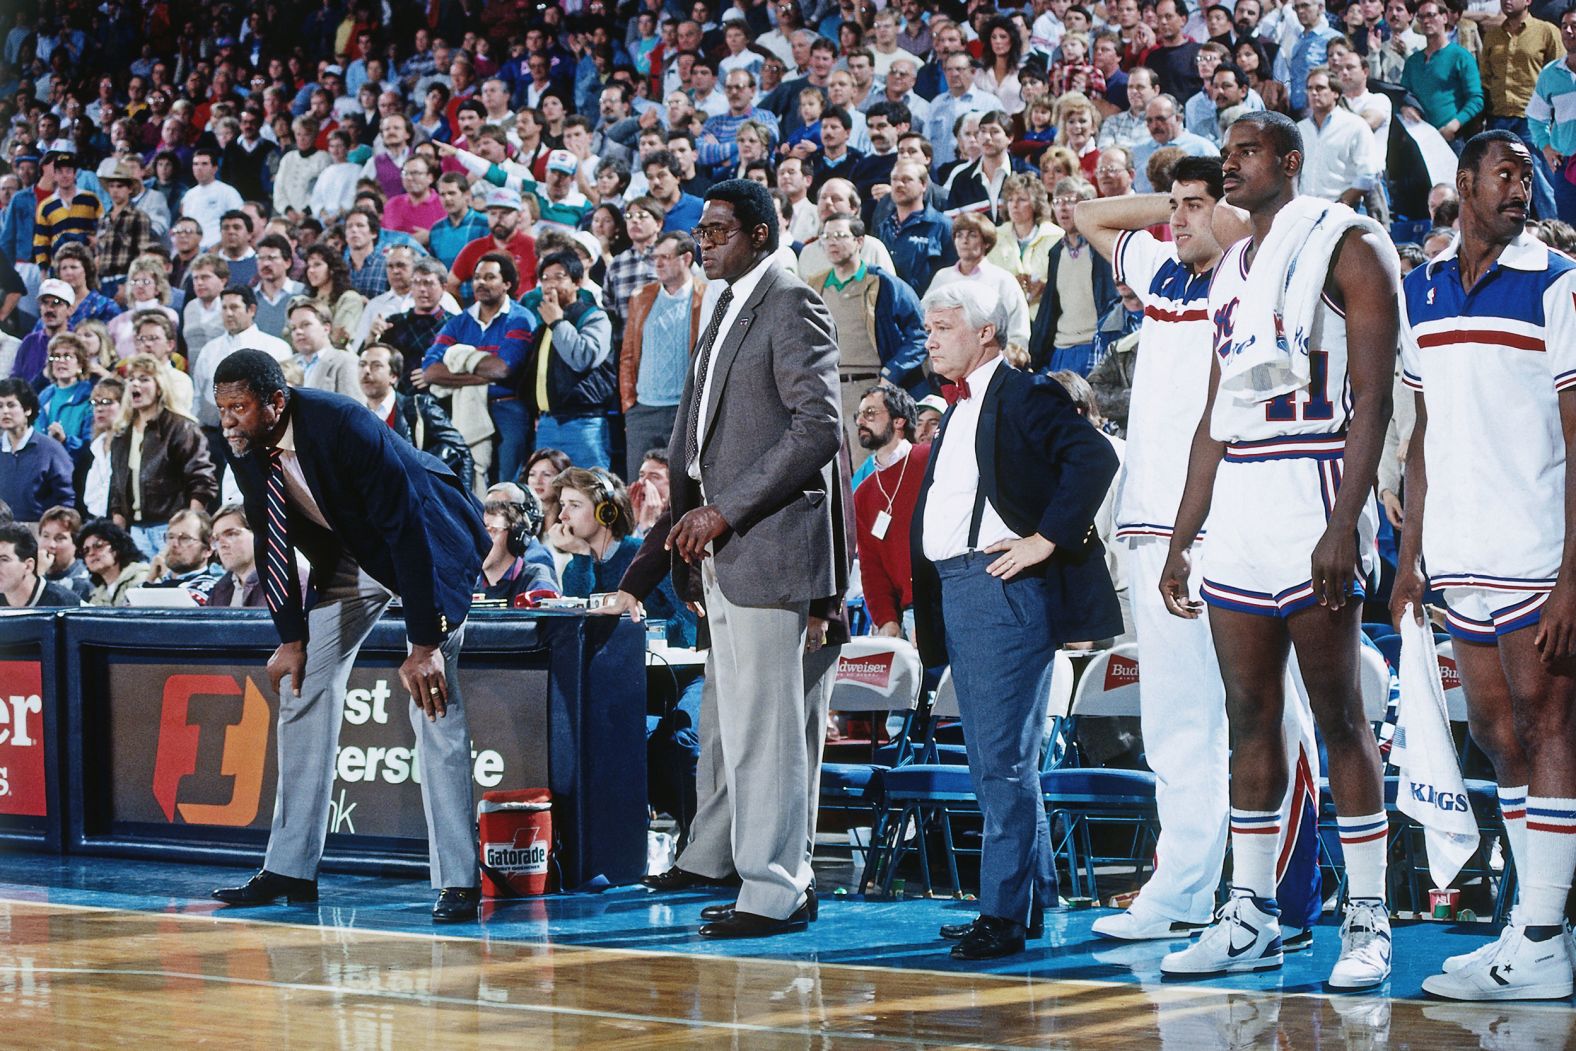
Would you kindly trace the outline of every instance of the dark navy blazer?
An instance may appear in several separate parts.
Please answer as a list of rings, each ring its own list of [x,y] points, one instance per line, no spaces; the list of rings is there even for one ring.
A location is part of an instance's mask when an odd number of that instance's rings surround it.
[[[1002,365],[996,370],[983,398],[975,449],[985,495],[1007,526],[1023,537],[1037,533],[1056,545],[1051,558],[1025,572],[1045,579],[1046,635],[1056,643],[1112,638],[1123,632],[1120,610],[1093,521],[1120,464],[1109,441],[1080,415],[1064,389],[1056,382]],[[917,645],[926,666],[947,663],[940,580],[935,567],[922,553],[925,504],[953,410],[949,408],[941,423],[914,513],[911,545]]]
[[[347,553],[371,576],[401,598],[409,641],[418,645],[438,645],[465,620],[484,555],[491,545],[477,501],[442,461],[409,445],[363,405],[337,393],[292,387],[288,408],[298,460],[309,488],[330,528],[326,531],[291,507],[287,525],[292,543],[312,566],[312,582],[320,589],[329,582],[342,554]],[[266,451],[255,449],[235,462],[235,476],[243,494],[247,518],[261,546],[266,536]],[[287,611],[273,615],[282,642],[304,641],[308,635],[304,614]]]

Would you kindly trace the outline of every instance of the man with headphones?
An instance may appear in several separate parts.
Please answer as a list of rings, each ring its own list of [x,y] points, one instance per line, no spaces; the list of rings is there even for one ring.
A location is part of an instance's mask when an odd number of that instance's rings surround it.
[[[642,545],[640,539],[634,536],[634,518],[628,491],[621,481],[604,469],[571,467],[562,472],[552,483],[559,502],[559,520],[548,529],[551,545],[572,555],[564,570],[562,593],[567,597],[588,597],[594,594],[617,592],[622,577]],[[645,599],[646,615],[670,623],[669,640],[676,645],[693,646],[695,641],[695,615],[678,599],[669,575]]]
[[[503,599],[512,607],[520,596],[536,593],[558,594],[558,583],[553,569],[551,556],[535,537],[542,521],[542,509],[534,494],[510,483],[502,483],[490,490],[483,508],[483,523],[492,541],[473,591],[481,599]],[[539,557],[533,559],[529,554],[533,545],[539,550]]]

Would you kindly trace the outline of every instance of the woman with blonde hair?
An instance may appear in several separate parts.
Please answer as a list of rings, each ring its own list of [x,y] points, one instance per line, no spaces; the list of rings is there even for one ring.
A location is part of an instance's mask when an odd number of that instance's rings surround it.
[[[996,244],[986,258],[1014,276],[1027,299],[1031,324],[1037,314],[1045,282],[1051,248],[1063,237],[1063,231],[1054,222],[1053,211],[1046,189],[1037,176],[1026,173],[1009,175],[1003,185],[1002,196],[1008,219],[996,228]]]
[[[1096,141],[1100,122],[1099,112],[1087,95],[1080,92],[1067,92],[1057,100],[1055,122],[1056,127],[1055,144],[1069,149],[1077,159],[1080,171],[1072,173],[1093,182],[1098,159],[1099,149]]]
[[[1082,178],[1080,163],[1076,155],[1066,146],[1050,146],[1040,156],[1039,163],[1041,184],[1048,197],[1053,196],[1056,185],[1063,179],[1072,178]]]
[[[149,254],[136,257],[129,266],[126,283],[127,297],[127,310],[109,321],[107,327],[118,360],[125,360],[139,351],[136,345],[136,321],[146,312],[162,312],[174,325],[179,326],[181,318],[170,306],[171,291],[163,260],[158,256]]]
[[[89,320],[73,325],[72,332],[83,340],[87,353],[86,375],[95,380],[114,375],[119,360],[115,352],[114,342],[105,323],[97,320]]]
[[[118,377],[110,375],[100,378],[94,385],[90,397],[91,419],[91,435],[88,448],[89,463],[78,488],[84,508],[89,516],[101,518],[107,515],[110,473],[110,443],[114,436],[114,426],[125,391],[125,383]]]
[[[175,512],[186,508],[201,509],[218,496],[215,471],[209,456],[206,440],[197,424],[174,410],[161,361],[150,355],[135,355],[126,363],[126,387],[110,448],[109,515],[116,523],[129,530],[141,550],[151,558],[163,549],[169,520]]]

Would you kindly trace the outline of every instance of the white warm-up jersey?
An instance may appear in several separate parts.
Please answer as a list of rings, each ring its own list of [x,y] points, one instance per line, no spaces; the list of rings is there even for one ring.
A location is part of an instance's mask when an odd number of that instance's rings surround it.
[[[1403,383],[1425,395],[1428,419],[1424,449],[1428,484],[1423,529],[1423,559],[1432,588],[1481,588],[1512,592],[1547,590],[1557,576],[1565,535],[1566,449],[1559,411],[1559,393],[1576,387],[1576,264],[1525,232],[1505,250],[1469,293],[1462,286],[1456,243],[1405,279],[1401,334]]]
[[[1116,281],[1129,286],[1145,308],[1130,399],[1126,455],[1118,484],[1115,508],[1115,537],[1170,536],[1186,479],[1191,443],[1207,398],[1212,349],[1212,325],[1207,304],[1212,271],[1196,274],[1178,260],[1175,247],[1143,231],[1125,232],[1118,237],[1112,259]]]

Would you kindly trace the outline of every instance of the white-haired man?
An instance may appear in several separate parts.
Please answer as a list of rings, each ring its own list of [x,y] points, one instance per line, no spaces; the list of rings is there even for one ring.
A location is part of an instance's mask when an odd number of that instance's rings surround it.
[[[1056,877],[1037,771],[1047,700],[1038,682],[1063,641],[1112,637],[1121,633],[1121,613],[1092,522],[1119,465],[1110,443],[1080,415],[1064,390],[1054,382],[1002,365],[1006,315],[994,288],[966,280],[931,289],[922,302],[932,370],[946,381],[950,408],[942,420],[914,514],[911,547],[917,643],[926,665],[950,662],[961,708],[970,769],[984,816],[979,917],[971,923],[942,927],[942,937],[957,940],[955,959],[985,959],[1017,954],[1038,930],[1045,903],[1055,901]],[[994,462],[981,462],[978,449],[995,450]],[[1031,463],[1054,465],[1045,470],[1024,470]]]

